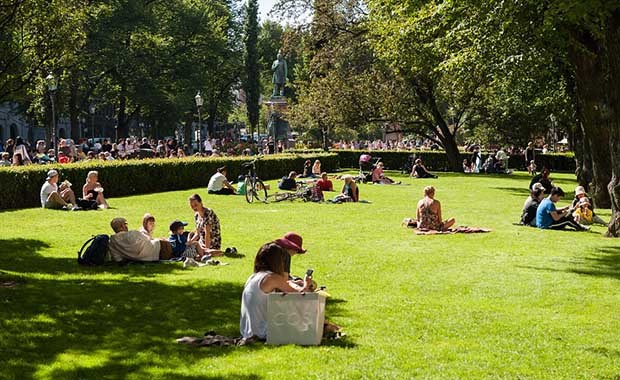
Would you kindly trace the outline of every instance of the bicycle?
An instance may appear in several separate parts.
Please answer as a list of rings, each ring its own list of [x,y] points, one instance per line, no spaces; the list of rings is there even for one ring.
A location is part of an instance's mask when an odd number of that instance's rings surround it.
[[[267,201],[267,189],[263,182],[256,174],[256,163],[257,159],[247,162],[243,163],[241,166],[248,169],[248,173],[245,178],[245,198],[248,203],[252,203],[256,199],[264,203],[268,202]]]
[[[289,201],[293,201],[297,199],[301,199],[305,202],[312,201],[312,188],[304,182],[297,182],[297,189],[293,192],[289,192],[275,193],[269,196],[275,202],[279,202],[287,200]]]

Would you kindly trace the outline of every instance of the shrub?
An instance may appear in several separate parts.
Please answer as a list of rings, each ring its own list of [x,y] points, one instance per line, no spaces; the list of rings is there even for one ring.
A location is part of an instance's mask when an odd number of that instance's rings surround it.
[[[179,190],[202,187],[206,186],[211,175],[221,166],[226,166],[228,170],[228,178],[235,183],[238,176],[247,172],[240,164],[249,161],[248,157],[192,158],[181,159],[154,159],[104,162],[100,160],[73,164],[38,165],[4,168],[0,169],[0,209],[35,207],[40,206],[40,189],[46,177],[47,171],[53,168],[59,171],[61,180],[67,179],[72,183],[75,194],[79,197],[88,171],[95,170],[99,171],[99,179],[105,189],[105,196],[111,197]],[[325,171],[332,171],[338,168],[338,156],[334,154],[285,155],[267,156],[260,159],[257,164],[258,177],[267,180],[279,178],[293,170],[300,171],[306,159],[314,160],[319,158]]]
[[[389,151],[335,150],[331,152],[337,153],[339,158],[340,167],[354,168],[359,166],[358,162],[360,155],[367,153],[373,157],[373,161],[379,156],[387,169],[396,170],[401,170],[407,160],[408,156],[413,155],[417,158],[422,158],[426,167],[430,170],[439,171],[448,171],[448,166],[447,155],[442,151]],[[549,167],[552,171],[565,172],[573,172],[576,167],[573,153],[567,153],[565,154],[540,154],[536,155],[536,160],[539,170],[544,166]],[[515,169],[525,169],[524,155],[512,155],[509,160],[509,167]],[[460,161],[470,158],[471,153],[460,153]],[[488,154],[484,152],[482,154],[483,161],[487,158]]]

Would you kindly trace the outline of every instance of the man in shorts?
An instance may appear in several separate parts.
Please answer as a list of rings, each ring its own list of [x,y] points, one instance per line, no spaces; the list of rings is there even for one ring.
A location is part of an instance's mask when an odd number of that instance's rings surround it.
[[[78,210],[75,194],[70,188],[70,184],[66,181],[59,186],[58,184],[59,178],[59,173],[53,169],[48,171],[46,181],[42,186],[40,193],[41,204],[43,208],[52,209],[67,209]]]

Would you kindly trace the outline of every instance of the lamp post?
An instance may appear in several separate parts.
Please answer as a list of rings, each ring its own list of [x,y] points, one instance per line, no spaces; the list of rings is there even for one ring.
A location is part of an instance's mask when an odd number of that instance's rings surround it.
[[[199,152],[202,157],[202,153],[201,132],[201,109],[203,105],[203,99],[200,93],[200,91],[199,90],[195,97],[195,102],[197,107],[198,113],[198,128],[197,137]],[[208,133],[207,136],[208,138]]]
[[[51,71],[45,79],[50,95],[51,106],[52,118],[52,140],[53,148],[57,151],[56,128],[55,108],[54,97],[55,93],[58,88],[58,80]]]
[[[94,119],[96,108],[95,104],[91,104],[89,108],[89,112],[91,116],[91,136],[93,141],[91,142],[94,144],[95,133],[94,124]]]

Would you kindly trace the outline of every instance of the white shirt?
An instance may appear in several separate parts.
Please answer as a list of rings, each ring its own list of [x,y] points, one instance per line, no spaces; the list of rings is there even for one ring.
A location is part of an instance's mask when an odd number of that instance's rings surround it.
[[[217,172],[210,178],[208,186],[208,191],[218,191],[222,190],[223,187],[224,189],[224,182],[227,181],[226,177],[221,173]]]
[[[273,272],[266,271],[252,274],[246,282],[242,295],[240,322],[240,332],[243,338],[249,338],[255,335],[262,339],[266,339],[267,333],[267,310],[268,294],[263,291],[260,286],[265,277]]]
[[[40,195],[41,203],[42,207],[45,207],[45,203],[46,204],[50,194],[53,192],[57,192],[58,190],[58,185],[56,184],[52,184],[48,181],[45,181],[41,188]]]
[[[204,143],[204,150],[207,151],[211,151],[213,150],[212,145],[210,139],[206,139]]]
[[[125,260],[138,261],[158,261],[159,259],[160,246],[161,242],[155,239],[150,239],[141,232],[136,230],[130,231],[122,231],[110,236],[109,248],[112,259],[117,262]]]

